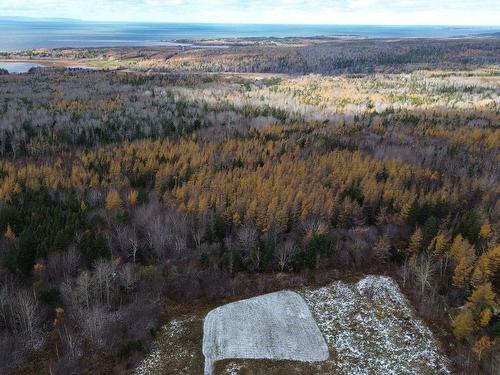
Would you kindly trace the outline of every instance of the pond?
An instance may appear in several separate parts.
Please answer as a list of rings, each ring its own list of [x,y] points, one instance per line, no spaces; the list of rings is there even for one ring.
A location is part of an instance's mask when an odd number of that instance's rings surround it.
[[[8,71],[10,73],[24,73],[28,72],[31,68],[38,67],[44,67],[44,65],[36,63],[24,62],[0,62],[0,69],[4,69]]]

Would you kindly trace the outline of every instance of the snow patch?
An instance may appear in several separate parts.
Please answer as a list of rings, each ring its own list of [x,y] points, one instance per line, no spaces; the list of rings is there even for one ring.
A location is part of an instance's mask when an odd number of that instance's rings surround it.
[[[369,276],[355,284],[347,284],[340,282],[335,282],[326,287],[302,293],[317,321],[319,327],[325,337],[329,347],[336,358],[335,364],[340,374],[356,375],[367,374],[449,374],[448,361],[442,356],[430,330],[416,317],[408,301],[402,294],[396,282],[392,278],[377,276]]]

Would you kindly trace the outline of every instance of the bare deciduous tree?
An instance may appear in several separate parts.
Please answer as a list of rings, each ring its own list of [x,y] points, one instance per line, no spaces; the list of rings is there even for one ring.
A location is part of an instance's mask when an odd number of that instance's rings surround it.
[[[35,331],[40,317],[39,314],[39,305],[34,291],[28,291],[23,289],[18,291],[16,304],[18,317],[19,322],[24,332],[28,334],[30,343],[33,348],[38,347],[40,344],[36,338]]]
[[[297,253],[298,249],[294,242],[291,240],[287,240],[287,241],[279,245],[277,249],[277,256],[279,268],[282,273],[292,260],[295,254]]]
[[[243,252],[252,265],[254,269],[258,270],[260,263],[260,250],[258,244],[258,234],[257,230],[254,225],[250,224],[246,224],[237,232],[237,236],[238,242]]]
[[[134,266],[136,263],[136,258],[140,247],[138,238],[137,233],[134,227],[129,237],[129,244],[130,244],[128,253],[131,258],[132,258]]]
[[[80,254],[76,246],[71,245],[66,252],[56,252],[49,254],[47,262],[47,270],[49,275],[52,280],[66,280],[70,278],[75,274],[78,267],[80,263]]]
[[[420,293],[423,294],[427,288],[432,288],[432,283],[431,285],[432,278],[434,274],[434,269],[431,256],[423,254],[417,258],[417,260],[412,268],[415,275],[415,277],[420,289]]]
[[[101,347],[104,343],[103,333],[104,335],[103,329],[106,323],[106,313],[104,307],[100,305],[96,305],[90,309],[85,311],[80,318],[80,324],[85,336],[94,344]]]
[[[119,273],[120,279],[121,284],[127,293],[128,293],[132,290],[134,286],[137,281],[137,276],[136,274],[133,266],[129,264],[125,264],[121,269]]]
[[[102,259],[97,262],[95,268],[94,275],[97,294],[101,296],[101,301],[104,301],[108,307],[111,307],[111,303],[112,295],[114,287],[114,280],[116,276],[116,267],[113,261]]]

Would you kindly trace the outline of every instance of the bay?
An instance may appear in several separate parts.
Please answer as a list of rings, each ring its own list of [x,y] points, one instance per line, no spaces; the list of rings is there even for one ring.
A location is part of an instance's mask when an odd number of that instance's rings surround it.
[[[167,45],[178,40],[221,38],[227,37],[295,37],[330,36],[335,35],[342,36],[353,35],[367,37],[454,37],[470,35],[488,34],[500,32],[500,27],[428,26],[383,26],[349,25],[255,25],[230,24],[146,23],[88,22],[72,20],[58,20],[52,21],[31,19],[25,20],[0,18],[0,51],[7,51],[46,48],[60,48],[150,46]]]

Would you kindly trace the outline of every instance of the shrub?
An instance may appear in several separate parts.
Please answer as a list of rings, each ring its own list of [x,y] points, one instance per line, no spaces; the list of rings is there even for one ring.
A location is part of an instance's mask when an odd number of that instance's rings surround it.
[[[117,356],[121,358],[125,358],[129,356],[133,351],[142,351],[143,349],[143,344],[141,340],[128,340],[126,341],[121,343],[117,351]]]

